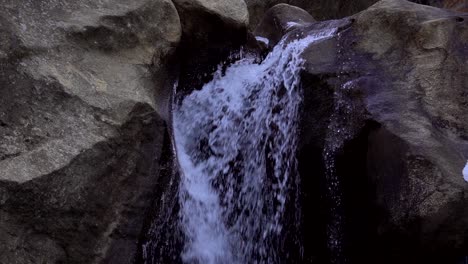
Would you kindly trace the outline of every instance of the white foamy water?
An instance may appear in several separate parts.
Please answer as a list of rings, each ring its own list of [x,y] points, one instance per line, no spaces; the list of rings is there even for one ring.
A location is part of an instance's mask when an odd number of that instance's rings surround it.
[[[199,91],[195,91],[184,99],[174,112],[174,130],[178,159],[182,172],[180,187],[181,225],[186,238],[182,258],[185,263],[279,263],[281,258],[277,253],[281,246],[278,242],[284,231],[283,221],[286,208],[291,202],[291,193],[296,191],[299,178],[296,166],[298,111],[302,98],[300,88],[300,73],[304,62],[300,55],[307,46],[316,41],[328,38],[334,34],[334,29],[287,43],[281,41],[262,63],[255,63],[253,59],[243,59],[228,67],[224,74],[220,69],[215,75],[212,81],[208,83]]]
[[[295,22],[287,22],[286,26],[287,24],[287,29],[289,29],[296,26],[301,25],[299,23]]]
[[[464,180],[468,182],[468,160],[465,166],[462,171],[463,176]]]
[[[255,37],[257,41],[263,42],[264,44],[268,46],[269,44],[269,39],[264,37],[258,36]]]

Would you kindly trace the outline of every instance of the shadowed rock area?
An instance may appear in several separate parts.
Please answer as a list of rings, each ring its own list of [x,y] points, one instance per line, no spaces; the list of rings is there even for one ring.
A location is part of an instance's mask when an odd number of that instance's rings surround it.
[[[247,29],[249,22],[249,15],[246,4],[243,0],[222,0],[218,1],[208,0],[173,0],[180,15],[183,31],[182,39],[178,49],[178,60],[180,71],[177,88],[180,95],[185,94],[199,88],[211,79],[212,75],[220,64],[228,60],[229,56],[239,50],[241,46],[245,44],[247,37]]]
[[[162,154],[162,146],[169,138],[164,138],[172,85],[168,90],[165,84],[170,82],[165,64],[180,40],[181,30],[178,14],[172,2],[164,0],[150,1],[25,1],[6,1],[2,2],[0,13],[0,242],[0,263],[130,263],[133,259],[147,210],[153,199],[153,193],[159,177],[159,160]]]

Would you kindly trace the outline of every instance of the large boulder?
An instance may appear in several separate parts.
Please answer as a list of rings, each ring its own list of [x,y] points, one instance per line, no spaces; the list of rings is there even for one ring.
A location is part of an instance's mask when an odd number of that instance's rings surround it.
[[[340,183],[333,182],[336,194],[342,193],[345,232],[344,245],[354,263],[420,263],[426,260],[430,263],[456,263],[450,257],[467,255],[468,211],[467,184],[463,178],[462,171],[468,158],[468,15],[400,0],[383,0],[355,16],[341,20],[346,25],[334,38],[311,45],[303,55],[306,61],[303,79],[305,94],[300,165],[305,185],[312,188],[330,180],[323,176],[332,164]],[[332,163],[323,164],[324,151],[331,151],[335,156]],[[318,213],[310,214],[311,208],[306,208],[306,221],[314,221]],[[310,32],[318,26],[312,25],[291,33]],[[327,28],[340,27],[338,22],[328,24]],[[313,198],[321,199],[311,194],[309,206],[314,205]],[[381,257],[372,258],[370,251]]]
[[[316,0],[312,1],[308,0],[246,0],[250,16],[250,26],[253,30],[260,22],[264,14],[272,7],[278,4],[283,3],[299,7],[310,13],[315,19],[320,20],[334,19],[346,17],[354,14],[365,9],[376,2],[378,0],[358,0],[354,1],[340,0]]]
[[[244,28],[248,25],[249,17],[248,11],[245,2],[242,0],[230,0],[232,1],[224,0],[220,1],[208,0],[174,0],[174,2],[181,15],[184,31],[191,34],[207,33],[208,29],[202,28],[203,32],[193,32],[194,29],[200,29],[200,25],[197,23],[206,22],[197,20],[201,17],[213,16],[228,29],[237,28]],[[206,25],[209,27],[213,27],[218,25]]]
[[[4,0],[0,12],[0,263],[130,263],[135,254],[146,211],[153,201],[152,195],[159,178],[159,162],[164,142],[168,142],[165,120],[169,119],[169,105],[172,86],[166,62],[171,59],[182,34],[177,10],[170,0],[140,0],[130,1],[114,0],[94,1],[90,0],[68,1],[45,0],[41,1],[22,1]]]
[[[250,28],[253,30],[260,22],[265,13],[272,7],[278,4],[283,3],[299,7],[305,10],[318,20],[337,19],[353,15],[364,10],[378,1],[379,0],[355,0],[351,1],[347,0],[316,0],[312,1],[308,0],[246,0],[250,16]],[[412,0],[412,2],[457,11],[468,11],[468,3],[464,0]]]
[[[262,42],[272,49],[282,38],[286,34],[297,27],[306,25],[316,21],[309,13],[302,9],[297,7],[285,4],[278,4],[267,11],[259,25],[255,28],[254,34],[258,41]]]

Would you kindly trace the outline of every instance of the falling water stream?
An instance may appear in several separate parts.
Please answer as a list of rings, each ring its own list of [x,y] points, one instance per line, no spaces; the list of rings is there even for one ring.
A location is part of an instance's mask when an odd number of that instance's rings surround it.
[[[185,238],[182,260],[186,263],[281,263],[285,261],[279,253],[285,230],[285,213],[289,205],[298,206],[297,198],[299,179],[296,156],[298,136],[298,111],[301,103],[300,74],[304,61],[300,55],[310,44],[330,37],[336,32],[332,29],[301,36],[293,41],[282,40],[260,64],[252,58],[244,57],[224,70],[220,69],[215,73],[212,81],[186,97],[174,110],[174,131],[176,150],[181,172],[179,191],[180,213],[180,225]],[[301,212],[298,207],[291,212]]]

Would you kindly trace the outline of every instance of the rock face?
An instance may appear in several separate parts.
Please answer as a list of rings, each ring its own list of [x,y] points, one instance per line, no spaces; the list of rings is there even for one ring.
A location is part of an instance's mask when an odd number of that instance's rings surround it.
[[[4,0],[0,13],[0,263],[130,263],[135,252],[145,213],[153,199],[153,193],[159,177],[159,162],[163,144],[167,144],[165,119],[169,118],[168,106],[172,82],[165,65],[172,55],[181,37],[181,27],[176,9],[170,0],[104,1],[16,1]]]
[[[301,168],[306,185],[323,184],[326,180],[320,180],[326,167],[321,160],[323,149],[338,148],[335,164],[337,175],[341,182],[346,226],[345,247],[353,264],[368,261],[376,263],[420,263],[426,260],[432,263],[456,263],[449,257],[466,255],[468,226],[467,199],[468,184],[463,180],[462,171],[468,157],[468,15],[400,0],[385,0],[356,15],[328,25],[332,27],[340,23],[344,25],[336,37],[309,47],[304,56],[306,63],[304,75],[305,99],[301,159]],[[317,25],[313,25],[298,31],[306,32]],[[377,252],[380,258],[372,258],[370,252]],[[308,200],[321,199],[312,195]],[[306,215],[306,221],[314,218]]]

